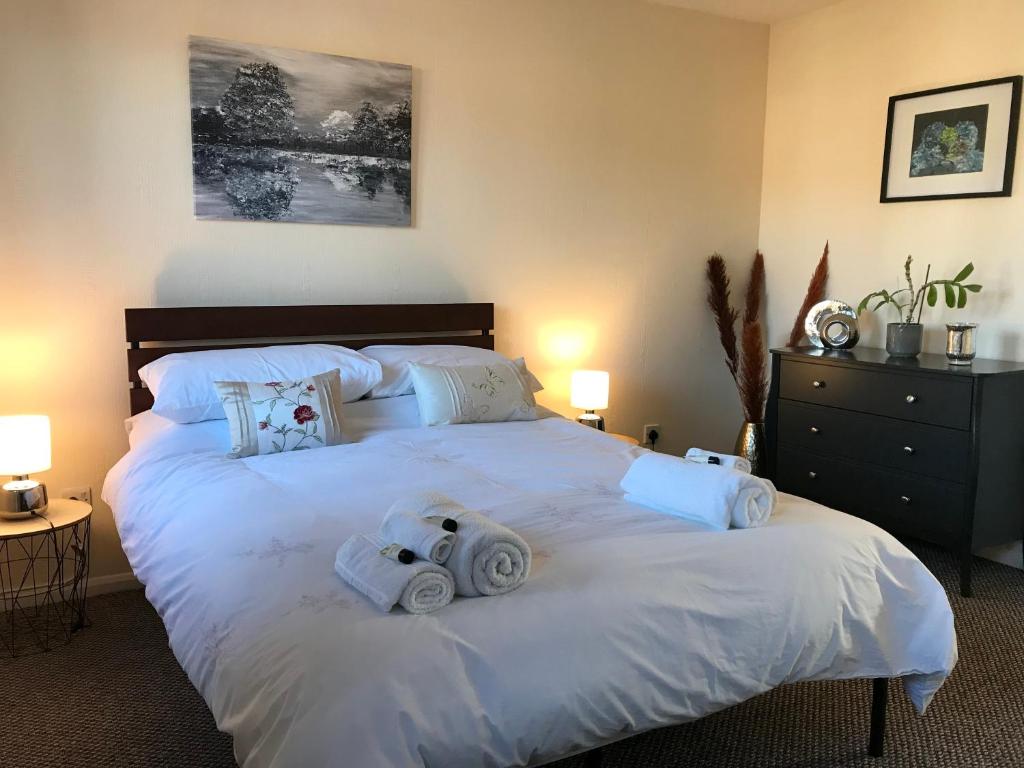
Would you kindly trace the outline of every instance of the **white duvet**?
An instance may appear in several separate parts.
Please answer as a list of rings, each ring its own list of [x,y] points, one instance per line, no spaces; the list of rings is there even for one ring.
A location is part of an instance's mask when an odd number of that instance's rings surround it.
[[[420,428],[413,396],[346,405],[347,423],[358,442],[330,448],[237,460],[226,459],[226,422],[171,426],[148,414],[137,420],[132,449],[110,473],[104,490],[133,568],[166,625],[172,650],[208,704],[219,727],[233,735],[237,760],[247,768],[308,766],[433,767],[534,765],[655,727],[693,720],[791,681],[899,675],[918,709],[922,711],[956,662],[953,615],[941,586],[905,547],[873,525],[786,494],[765,528],[716,532],[624,502],[618,484],[638,449],[559,417],[527,422]],[[441,491],[517,530],[533,548],[533,567],[526,585],[503,597],[460,599],[432,615],[384,614],[334,575],[334,552],[351,533],[373,531],[398,495],[422,489]]]

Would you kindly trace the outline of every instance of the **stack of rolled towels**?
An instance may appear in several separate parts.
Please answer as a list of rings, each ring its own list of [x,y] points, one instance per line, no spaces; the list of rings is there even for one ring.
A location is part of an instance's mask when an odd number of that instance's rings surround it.
[[[469,597],[499,595],[516,589],[524,583],[530,571],[531,551],[526,542],[515,532],[439,493],[423,492],[401,498],[392,505],[375,535],[354,535],[338,549],[335,566],[338,575],[386,612],[397,604],[413,614],[429,613],[445,606],[457,595]]]
[[[644,453],[632,463],[620,484],[625,494],[625,500],[665,513],[697,522],[717,530],[758,527],[768,522],[777,502],[777,492],[771,481],[751,475],[749,461],[740,457],[692,448],[682,458],[654,452]]]

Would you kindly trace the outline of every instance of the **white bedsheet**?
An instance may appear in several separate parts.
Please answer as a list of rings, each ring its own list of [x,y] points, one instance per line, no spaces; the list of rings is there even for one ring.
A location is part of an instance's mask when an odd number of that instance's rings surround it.
[[[716,532],[624,502],[618,484],[638,449],[564,419],[422,428],[417,423],[414,396],[346,405],[347,425],[359,442],[304,452],[230,460],[218,453],[216,427],[180,424],[148,430],[109,475],[103,494],[113,508],[125,551],[168,630],[171,647],[223,730],[233,734],[237,760],[247,768],[310,766],[501,766],[537,764],[658,726],[696,719],[789,681],[900,675],[917,708],[922,711],[957,661],[951,606],[937,581],[907,549],[880,529],[854,518],[784,494],[770,524],[759,529]],[[529,582],[511,594],[493,598],[459,599],[434,615],[383,614],[333,574],[334,551],[351,533],[374,530],[393,499],[408,491],[430,488],[480,509],[521,533],[534,550]]]

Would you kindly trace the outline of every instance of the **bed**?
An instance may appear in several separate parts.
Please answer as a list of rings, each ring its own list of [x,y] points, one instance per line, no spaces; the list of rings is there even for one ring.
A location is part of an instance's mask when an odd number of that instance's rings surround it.
[[[167,628],[171,648],[222,729],[233,736],[237,761],[247,768],[319,765],[374,766],[534,766],[585,751],[599,761],[598,747],[649,729],[694,720],[782,685],[803,680],[875,679],[870,750],[881,754],[886,681],[898,677],[918,710],[923,711],[954,666],[957,655],[952,613],[943,589],[921,563],[889,534],[859,519],[783,493],[771,523],[759,529],[716,532],[625,502],[617,484],[640,449],[551,413],[536,421],[421,428],[414,395],[346,404],[344,417],[355,442],[321,450],[229,460],[225,423],[174,424],[145,411],[151,401],[138,378],[138,366],[163,354],[226,338],[236,345],[286,338],[341,338],[352,348],[399,339],[404,343],[461,343],[492,348],[493,306],[472,305],[127,310],[132,411],[131,449],[109,473],[104,489],[132,567]],[[535,552],[530,579],[518,591],[491,599],[460,599],[433,615],[383,614],[337,578],[333,570],[334,552],[349,535],[374,529],[392,501],[404,492],[437,489],[519,531]]]

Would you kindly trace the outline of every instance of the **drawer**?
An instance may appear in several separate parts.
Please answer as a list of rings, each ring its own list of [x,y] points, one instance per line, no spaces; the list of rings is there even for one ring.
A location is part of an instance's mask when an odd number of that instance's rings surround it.
[[[868,369],[809,363],[783,359],[781,365],[779,394],[781,398],[964,430],[968,429],[971,420],[972,382],[948,377],[941,378]]]
[[[963,486],[914,475],[890,472],[861,463],[821,456],[805,450],[784,446],[778,448],[778,490],[798,495],[868,520],[893,533],[907,535],[947,546],[956,545],[965,529],[965,490]]]
[[[939,544],[954,545],[965,531],[964,487],[931,479],[876,470],[871,475],[862,498],[864,517],[894,533],[909,535]]]
[[[970,435],[967,431],[910,422],[839,409],[779,400],[778,442],[804,448],[813,451],[877,465],[883,468],[924,475],[954,483],[966,483],[969,469]]]
[[[859,514],[861,507],[860,492],[863,484],[854,476],[861,473],[861,469],[857,464],[782,445],[778,447],[776,482],[778,490],[793,494],[853,514]]]

